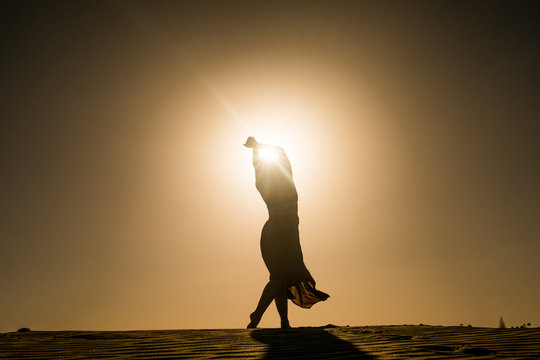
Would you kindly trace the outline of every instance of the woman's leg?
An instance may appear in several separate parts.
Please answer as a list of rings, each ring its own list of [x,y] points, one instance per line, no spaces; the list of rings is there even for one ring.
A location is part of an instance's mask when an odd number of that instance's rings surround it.
[[[274,280],[270,280],[266,285],[262,293],[258,304],[256,309],[250,316],[251,321],[246,328],[256,328],[262,317],[262,316],[269,305],[276,296],[282,286],[282,282]]]
[[[275,297],[275,302],[279,315],[281,319],[281,328],[290,328],[288,317],[287,291],[287,287],[283,285],[282,285],[278,291],[277,295]]]

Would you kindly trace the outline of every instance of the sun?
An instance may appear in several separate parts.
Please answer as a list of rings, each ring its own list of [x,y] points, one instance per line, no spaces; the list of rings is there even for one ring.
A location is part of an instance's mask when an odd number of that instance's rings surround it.
[[[273,148],[265,147],[267,148],[260,148],[259,151],[259,156],[261,160],[268,161],[276,161],[278,158],[278,152]]]

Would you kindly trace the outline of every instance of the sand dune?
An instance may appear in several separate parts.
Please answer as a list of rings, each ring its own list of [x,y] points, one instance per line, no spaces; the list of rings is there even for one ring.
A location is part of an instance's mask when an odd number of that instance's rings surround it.
[[[299,328],[288,330],[271,329],[191,330],[109,331],[90,332],[82,331],[35,331],[23,333],[16,332],[0,334],[0,359],[220,359],[233,358],[256,359],[286,358],[353,359],[402,359],[406,358],[427,359],[452,359],[456,358],[481,359],[503,358],[520,359],[540,359],[540,329],[505,329],[404,325],[397,326],[340,327],[320,328]]]

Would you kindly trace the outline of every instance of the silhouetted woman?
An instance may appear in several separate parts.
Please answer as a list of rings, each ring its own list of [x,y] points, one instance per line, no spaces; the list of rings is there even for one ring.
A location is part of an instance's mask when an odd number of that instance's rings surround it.
[[[296,305],[305,308],[309,308],[317,302],[326,300],[329,295],[316,289],[314,280],[304,263],[299,238],[298,226],[299,222],[297,205],[298,197],[292,177],[292,169],[288,158],[282,148],[258,143],[253,137],[249,137],[244,145],[253,150],[253,163],[256,179],[256,186],[267,206],[269,213],[269,218],[262,230],[260,245],[263,259],[270,273],[270,280],[265,287],[255,311],[251,313],[248,328],[256,328],[269,304],[274,300],[281,319],[281,328],[290,328],[288,318],[287,299],[291,299]],[[266,152],[267,156],[261,156]]]

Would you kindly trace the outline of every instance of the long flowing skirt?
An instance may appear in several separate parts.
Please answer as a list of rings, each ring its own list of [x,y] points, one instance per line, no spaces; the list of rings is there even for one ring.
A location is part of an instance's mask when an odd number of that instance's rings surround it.
[[[288,297],[297,305],[303,308],[310,308],[313,304],[327,299],[329,295],[316,289],[314,280],[304,263],[299,239],[298,224],[298,215],[288,214],[287,215],[271,216],[264,226],[262,231],[260,244],[263,259],[270,273],[270,280],[275,280],[283,282],[288,287]]]

